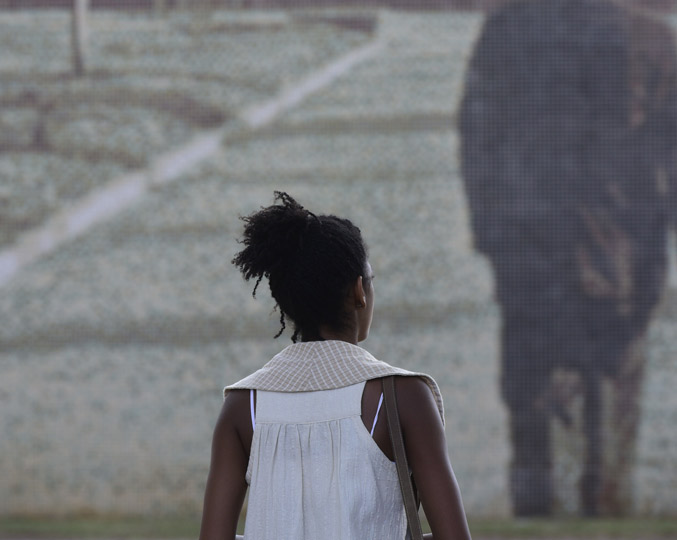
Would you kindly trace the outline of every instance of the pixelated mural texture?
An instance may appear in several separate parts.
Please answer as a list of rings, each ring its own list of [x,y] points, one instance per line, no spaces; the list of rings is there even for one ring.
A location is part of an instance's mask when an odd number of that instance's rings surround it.
[[[666,279],[668,229],[674,224],[677,135],[677,96],[674,43],[671,29],[657,19],[608,1],[550,0],[513,3],[496,11],[486,22],[470,62],[460,120],[463,176],[471,210],[475,247],[491,260],[501,312],[501,395],[508,408],[513,457],[510,466],[510,494],[517,515],[548,515],[552,510],[552,446],[549,427],[552,417],[568,426],[573,423],[568,405],[576,392],[584,396],[581,429],[585,439],[583,475],[579,485],[582,511],[588,515],[625,513],[631,506],[630,479],[640,416],[639,402],[645,366],[644,341],[651,316],[661,297]]]
[[[91,0],[87,35],[76,36],[71,0],[0,0],[0,333],[0,514],[200,514],[212,435],[224,387],[256,369],[289,341],[287,334],[274,341],[279,319],[262,288],[256,299],[229,261],[237,249],[242,216],[272,201],[273,189],[284,189],[313,211],[346,215],[363,229],[376,275],[377,304],[367,348],[384,361],[433,374],[444,393],[450,453],[469,514],[476,516],[572,514],[677,514],[677,384],[674,283],[669,280],[669,236],[676,214],[677,88],[673,11],[647,9],[606,0],[446,1],[344,2],[356,12],[303,11],[314,3],[269,1]],[[121,179],[144,175],[158,156],[171,155],[202,134],[237,122],[242,111],[267,101],[338,58],[379,40],[380,52],[259,131],[241,134],[166,185],[154,184],[130,207],[4,277],[13,249],[34,249],[33,231],[64,226],[49,219]],[[475,9],[417,11],[414,7]],[[80,38],[81,56],[71,49]]]

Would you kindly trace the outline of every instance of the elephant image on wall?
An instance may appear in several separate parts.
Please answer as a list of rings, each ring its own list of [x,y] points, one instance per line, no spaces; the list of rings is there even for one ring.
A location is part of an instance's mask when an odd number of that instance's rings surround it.
[[[639,402],[645,363],[642,344],[653,312],[661,298],[666,278],[668,233],[674,215],[677,166],[677,98],[675,44],[670,26],[638,7],[609,0],[524,0],[500,5],[488,14],[469,63],[459,115],[462,169],[475,246],[491,262],[501,314],[501,393],[509,415],[512,452],[509,480],[513,511],[516,515],[547,515],[553,511],[551,422],[559,421],[581,431],[585,441],[578,507],[586,515],[627,513],[632,503],[630,480],[640,415]],[[572,421],[572,395],[583,402],[578,421]]]

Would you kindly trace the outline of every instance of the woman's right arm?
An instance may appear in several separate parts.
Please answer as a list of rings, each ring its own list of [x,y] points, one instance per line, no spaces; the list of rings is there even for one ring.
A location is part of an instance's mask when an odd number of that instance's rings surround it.
[[[417,485],[424,511],[432,532],[425,538],[437,540],[471,540],[470,534],[458,484],[449,459],[444,428],[433,394],[423,379],[416,377],[396,377],[396,390],[399,412],[408,460]]]
[[[221,540],[235,538],[237,526],[247,488],[245,477],[247,469],[252,427],[243,425],[249,418],[249,396],[247,391],[232,391],[227,394],[213,434],[211,461],[205,494],[200,536],[200,540]]]

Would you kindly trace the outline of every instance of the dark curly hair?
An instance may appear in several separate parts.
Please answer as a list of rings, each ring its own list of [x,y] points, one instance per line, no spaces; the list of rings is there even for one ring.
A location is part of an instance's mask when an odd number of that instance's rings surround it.
[[[367,249],[359,229],[351,221],[332,215],[316,215],[307,210],[286,193],[275,191],[275,201],[281,201],[241,219],[246,223],[242,243],[246,247],[231,260],[240,270],[246,280],[256,278],[253,297],[263,277],[268,278],[271,293],[280,311],[281,328],[275,338],[279,337],[286,327],[285,318],[294,322],[292,341],[296,342],[300,335],[305,340],[319,339],[319,327],[326,326],[343,329],[345,323],[344,302],[350,288],[361,275],[368,283],[367,266]]]

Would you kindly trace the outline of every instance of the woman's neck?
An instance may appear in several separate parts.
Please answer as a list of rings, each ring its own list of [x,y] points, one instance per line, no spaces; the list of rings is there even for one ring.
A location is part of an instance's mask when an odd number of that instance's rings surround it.
[[[356,345],[358,344],[358,338],[357,331],[349,329],[339,330],[323,326],[316,331],[306,332],[302,333],[302,342],[333,340],[347,342]]]

